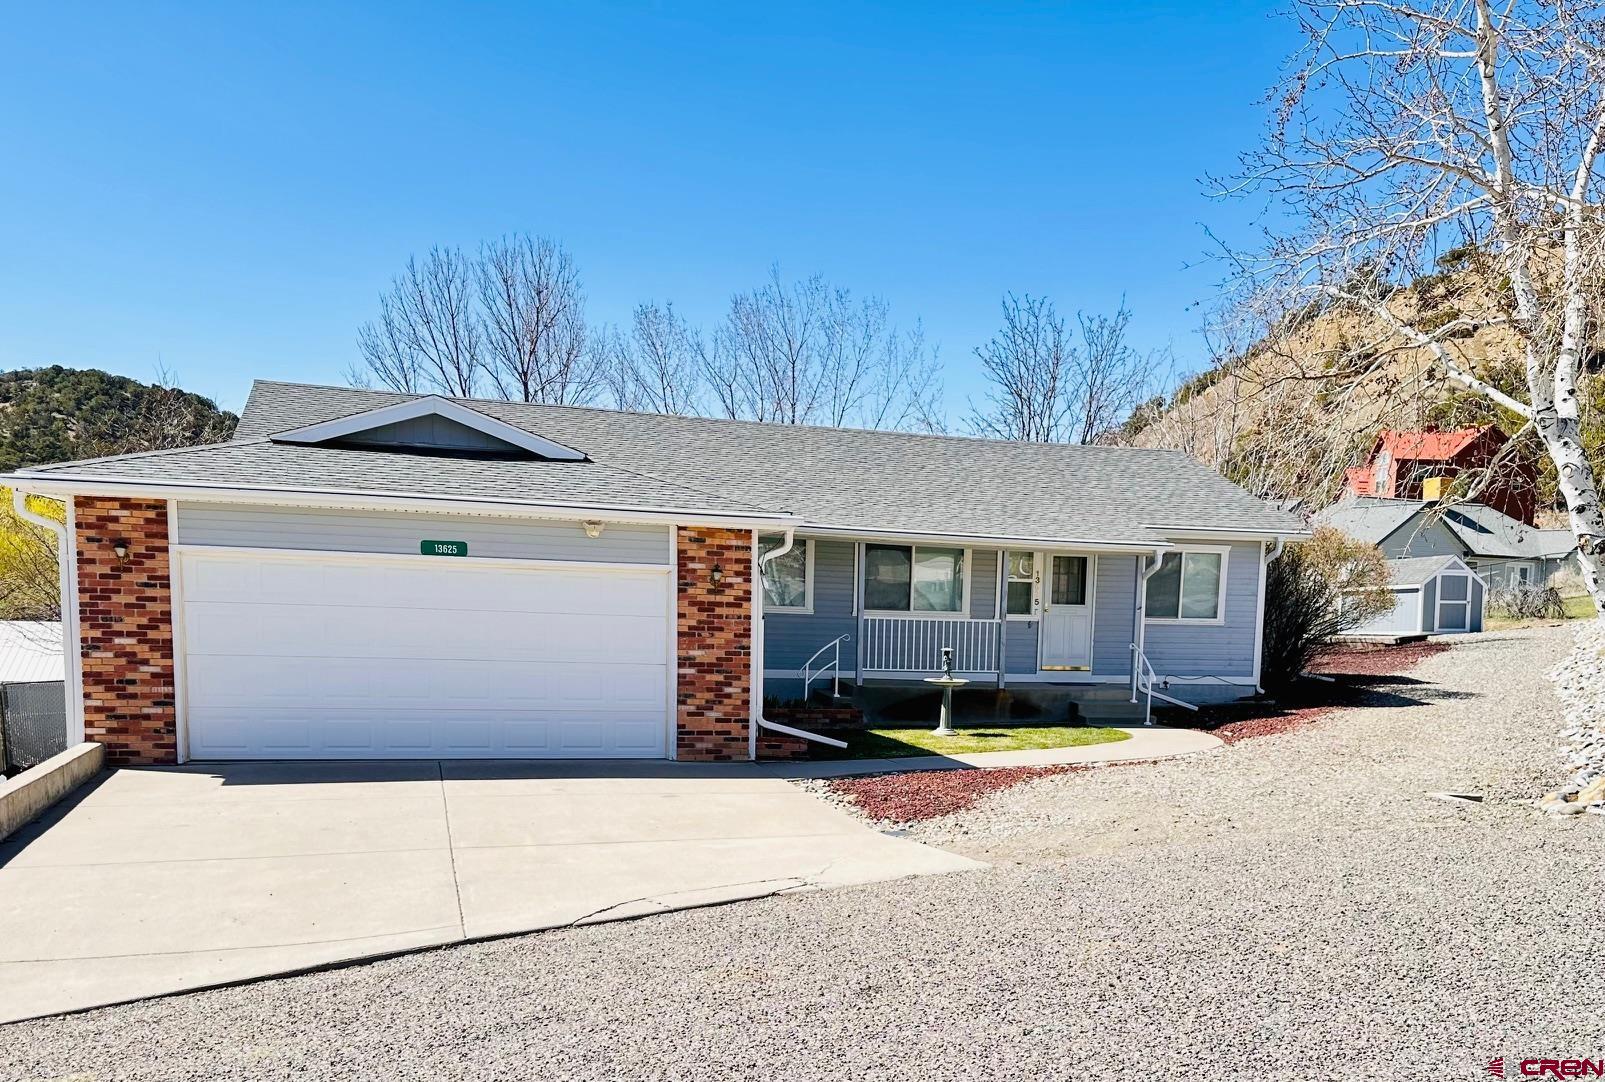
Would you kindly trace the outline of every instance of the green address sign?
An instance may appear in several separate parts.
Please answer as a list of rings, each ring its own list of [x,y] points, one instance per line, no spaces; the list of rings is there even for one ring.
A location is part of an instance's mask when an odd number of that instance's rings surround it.
[[[463,541],[422,540],[420,544],[420,551],[421,555],[464,557],[468,555],[468,543]]]

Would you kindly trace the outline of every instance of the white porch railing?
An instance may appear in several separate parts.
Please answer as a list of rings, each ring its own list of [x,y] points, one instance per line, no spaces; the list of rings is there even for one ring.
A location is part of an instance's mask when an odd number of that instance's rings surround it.
[[[936,674],[942,669],[942,649],[949,646],[954,652],[954,669],[958,672],[997,672],[999,665],[1000,620],[934,617],[866,616],[863,623],[863,667],[866,672],[915,672]]]

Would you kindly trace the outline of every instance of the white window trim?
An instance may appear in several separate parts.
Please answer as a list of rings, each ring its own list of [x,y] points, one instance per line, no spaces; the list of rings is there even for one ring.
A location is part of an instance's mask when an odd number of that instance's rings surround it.
[[[804,604],[800,607],[771,605],[764,598],[762,608],[764,613],[810,615],[814,614],[815,556],[816,545],[808,538],[797,537],[793,542],[804,546],[805,567],[804,572]],[[761,537],[782,537],[783,535],[768,534]],[[761,599],[763,597],[762,582],[759,586]]]
[[[1194,552],[1221,554],[1221,565],[1216,616],[1212,618],[1180,617],[1155,617],[1147,615],[1148,605],[1146,595],[1144,599],[1144,623],[1157,625],[1208,626],[1221,626],[1225,625],[1228,593],[1228,573],[1231,551],[1231,546],[1193,545],[1179,545],[1167,551],[1164,556],[1168,556],[1174,551],[1182,561],[1182,577],[1185,577],[1185,553]],[[1178,581],[1178,612],[1183,583]]]
[[[1002,600],[1002,608],[1005,620],[1016,622],[1029,622],[1039,620],[1042,614],[1042,581],[1044,554],[1035,550],[1005,549],[999,552],[1005,562],[1004,593]],[[1031,612],[1023,614],[1009,613],[1007,609],[1008,599],[1008,584],[1013,581],[1027,581],[1022,579],[1012,579],[1007,572],[1008,556],[1013,553],[1024,554],[1029,553],[1033,558],[1032,591]]]
[[[883,610],[866,607],[863,614],[867,617],[891,617],[940,620],[971,619],[973,558],[973,550],[968,547],[935,543],[918,544],[874,541],[865,543],[866,557],[865,566],[858,571],[861,577],[867,569],[867,547],[872,546],[906,548],[910,550],[912,559],[915,552],[922,547],[929,549],[959,549],[963,554],[963,573],[961,587],[961,606],[958,610],[938,611],[916,610]],[[860,578],[860,587],[867,597],[867,583]]]

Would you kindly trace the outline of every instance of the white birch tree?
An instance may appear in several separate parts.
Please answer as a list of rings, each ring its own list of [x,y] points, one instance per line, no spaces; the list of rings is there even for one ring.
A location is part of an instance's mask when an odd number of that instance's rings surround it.
[[[1595,364],[1605,266],[1605,199],[1598,161],[1605,136],[1605,16],[1594,3],[1469,0],[1424,0],[1417,5],[1391,0],[1302,0],[1294,7],[1305,41],[1274,96],[1275,116],[1267,137],[1226,190],[1270,195],[1273,224],[1261,251],[1232,255],[1236,295],[1275,335],[1291,335],[1315,313],[1364,312],[1393,334],[1387,347],[1340,359],[1341,377],[1353,381],[1403,347],[1426,354],[1440,377],[1485,397],[1530,424],[1556,468],[1588,591],[1605,615],[1600,569],[1605,529],[1594,470],[1584,454],[1577,389]],[[1461,289],[1448,306],[1426,311],[1400,288],[1427,275],[1439,254],[1468,247],[1490,262],[1486,287]],[[1457,345],[1463,337],[1493,327],[1503,328],[1526,377],[1522,394],[1493,386]]]

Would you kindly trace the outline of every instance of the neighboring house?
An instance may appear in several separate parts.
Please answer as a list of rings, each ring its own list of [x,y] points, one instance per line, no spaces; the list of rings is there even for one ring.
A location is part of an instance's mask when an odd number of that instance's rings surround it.
[[[1438,500],[1448,495],[1448,487],[1463,471],[1487,469],[1509,438],[1495,426],[1453,430],[1381,431],[1363,465],[1346,470],[1345,489],[1350,495],[1410,500]],[[1516,462],[1503,464],[1496,476],[1483,486],[1477,497],[1479,502],[1528,525],[1534,524],[1536,511],[1536,478],[1529,466]]]
[[[51,682],[63,680],[64,675],[62,640],[62,625],[58,622],[30,621],[0,621],[0,684]]]
[[[1390,588],[1395,600],[1394,609],[1350,630],[1347,635],[1359,637],[1406,637],[1430,634],[1449,634],[1482,631],[1486,594],[1485,583],[1463,560],[1451,555],[1389,559],[1392,582]]]
[[[1316,515],[1315,524],[1331,526],[1355,538],[1378,546],[1388,558],[1452,555],[1460,558],[1495,591],[1518,584],[1566,586],[1577,574],[1576,539],[1569,530],[1540,530],[1478,503],[1445,504],[1420,500],[1401,500],[1364,497],[1346,497]]]
[[[69,673],[74,731],[107,744],[114,763],[267,758],[602,757],[749,758],[760,752],[763,698],[800,695],[805,677],[838,653],[845,681],[920,684],[952,646],[958,671],[986,685],[1122,689],[1156,686],[1181,699],[1234,698],[1257,685],[1266,562],[1307,529],[1179,452],[1036,444],[653,415],[257,382],[231,443],[24,469],[4,483],[70,501],[67,552],[78,572],[68,616],[83,646]]]
[[[0,621],[0,776],[21,771],[66,748],[64,681],[65,668],[61,622]]]

